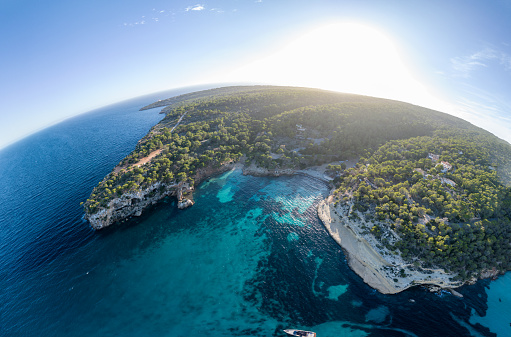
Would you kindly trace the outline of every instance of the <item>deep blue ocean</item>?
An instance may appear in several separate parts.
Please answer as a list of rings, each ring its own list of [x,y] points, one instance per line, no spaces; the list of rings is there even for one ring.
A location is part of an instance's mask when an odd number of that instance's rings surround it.
[[[273,178],[243,176],[238,169],[210,179],[195,190],[195,206],[182,211],[177,210],[174,199],[166,199],[139,217],[95,233],[82,218],[81,202],[88,197],[92,189],[136,144],[163,116],[158,114],[159,110],[137,111],[144,105],[185,92],[185,89],[134,99],[84,114],[46,129],[0,151],[0,336],[284,336],[283,328],[299,328],[316,331],[319,337],[362,336],[496,336],[511,336],[511,277],[509,273],[493,282],[486,280],[459,289],[465,298],[458,298],[446,293],[433,294],[417,288],[395,295],[382,295],[368,287],[348,267],[343,252],[322,226],[315,209],[318,202],[328,194],[328,188],[321,182],[304,176]]]

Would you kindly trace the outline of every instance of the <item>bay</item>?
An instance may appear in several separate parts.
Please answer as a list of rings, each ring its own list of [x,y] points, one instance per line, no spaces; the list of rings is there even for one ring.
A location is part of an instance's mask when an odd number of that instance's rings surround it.
[[[94,186],[126,155],[133,149],[139,139],[162,118],[157,109],[139,112],[139,108],[156,100],[184,93],[184,89],[130,100],[79,116],[44,130],[0,151],[0,335],[6,336],[284,336],[283,328],[302,328],[317,331],[318,337],[335,336],[487,336],[511,334],[504,317],[511,317],[509,301],[504,292],[510,285],[509,274],[495,282],[484,281],[458,289],[465,296],[462,300],[446,293],[438,295],[416,288],[397,295],[382,295],[367,286],[348,268],[343,251],[327,234],[316,214],[317,203],[329,193],[324,183],[303,176],[268,178],[244,176],[238,169],[210,179],[195,191],[196,206],[183,211],[178,211],[172,198],[166,199],[137,218],[99,232],[94,232],[83,218],[79,203],[87,198]]]

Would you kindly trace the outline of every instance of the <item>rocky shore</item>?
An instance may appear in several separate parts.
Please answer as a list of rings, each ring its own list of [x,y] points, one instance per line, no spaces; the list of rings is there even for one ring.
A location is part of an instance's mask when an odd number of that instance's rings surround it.
[[[292,169],[268,169],[259,167],[253,164],[247,167],[243,166],[243,174],[245,175],[260,176],[272,176],[276,177],[286,175],[291,175],[295,174],[296,171]]]
[[[365,233],[362,227],[371,228],[373,224],[367,223],[363,220],[349,220],[341,207],[334,207],[332,195],[318,204],[318,215],[331,236],[345,251],[350,268],[364,280],[368,285],[384,294],[395,294],[414,286],[424,285],[432,291],[447,290],[457,297],[464,297],[453,289],[464,284],[464,282],[454,280],[455,275],[447,273],[441,269],[418,268],[402,260],[400,256],[394,255],[384,248],[379,248],[376,239],[370,234]],[[270,170],[258,167],[254,165],[243,167],[243,174],[258,176],[277,176],[302,174],[328,183],[333,179],[325,174],[326,165],[308,168],[303,170],[281,169]]]
[[[168,196],[175,196],[178,202],[178,208],[183,209],[192,206],[194,203],[192,193],[194,186],[190,186],[187,182],[173,183],[167,184],[160,182],[156,182],[145,189],[125,193],[120,196],[109,201],[107,207],[102,207],[96,212],[92,214],[86,213],[84,217],[96,231],[134,216],[140,216],[144,210],[150,206],[155,204],[162,199]],[[212,176],[229,170],[235,168],[235,163],[231,162],[227,162],[217,167],[208,167],[198,170],[194,177],[195,186],[206,179]]]
[[[155,204],[164,197],[177,195],[180,189],[184,189],[187,188],[179,184],[164,184],[157,182],[144,190],[140,190],[122,194],[122,195],[109,201],[107,206],[101,208],[96,212],[92,214],[86,213],[84,218],[89,221],[90,225],[96,230],[109,226],[114,223],[122,221],[133,216],[140,216],[144,210],[151,205]]]
[[[471,284],[477,282],[477,277],[465,282],[454,280],[455,275],[447,273],[441,269],[420,268],[404,261],[398,254],[393,254],[378,243],[372,234],[363,228],[371,228],[373,224],[362,219],[354,220],[348,219],[346,209],[341,206],[334,206],[332,195],[318,204],[318,216],[331,236],[345,251],[348,263],[351,269],[362,278],[365,283],[384,294],[395,294],[414,286],[426,286],[432,291],[447,290],[457,297],[464,297],[454,289],[466,283]],[[186,183],[164,184],[159,181],[143,190],[127,193],[110,201],[108,206],[91,215],[86,213],[85,217],[94,229],[100,229],[117,222],[123,221],[133,216],[140,216],[145,209],[167,196],[175,196],[178,202],[177,207],[183,209],[194,205],[192,194],[194,187]],[[214,175],[234,169],[242,169],[244,175],[263,176],[305,175],[328,183],[333,179],[325,174],[327,164],[302,170],[286,169],[266,169],[253,165],[245,166],[242,161],[237,163],[231,162],[225,163],[219,167],[208,167],[198,170],[194,178],[195,186]],[[479,278],[496,278],[501,272],[492,269],[484,271]]]
[[[395,294],[413,286],[422,285],[430,287],[434,290],[451,290],[464,284],[464,282],[454,280],[455,275],[447,273],[441,269],[434,269],[420,268],[405,262],[399,255],[395,255],[383,248],[379,248],[372,234],[365,233],[361,227],[365,225],[363,220],[348,220],[339,207],[335,207],[331,196],[319,203],[318,210],[318,215],[332,237],[345,251],[350,268],[363,279],[366,284],[384,294]],[[462,296],[454,291],[455,295]]]
[[[96,212],[92,214],[86,213],[84,217],[91,225],[94,229],[98,230],[109,226],[114,223],[123,221],[134,216],[140,216],[145,209],[168,196],[176,197],[177,201],[177,207],[182,210],[195,204],[191,193],[196,185],[197,187],[201,182],[213,176],[235,168],[242,169],[244,175],[263,176],[277,176],[301,174],[327,182],[333,179],[325,175],[325,171],[327,164],[302,170],[286,169],[267,169],[259,167],[253,164],[249,166],[244,166],[244,157],[238,162],[227,162],[217,167],[208,166],[197,170],[196,174],[192,177],[194,181],[194,187],[185,182],[167,184],[160,182],[155,183],[143,190],[131,191],[123,194],[109,201],[106,207],[102,207]],[[150,156],[141,164],[140,162],[134,165],[143,165],[150,161],[154,156]],[[119,172],[116,167],[114,173]]]
[[[305,169],[298,170],[289,168],[283,169],[268,169],[259,167],[253,164],[249,166],[241,166],[243,170],[243,175],[262,176],[273,176],[275,177],[289,175],[303,175],[308,176],[312,178],[320,180],[326,183],[328,183],[334,179],[325,174],[326,168],[328,164],[324,164],[320,166],[316,166]]]

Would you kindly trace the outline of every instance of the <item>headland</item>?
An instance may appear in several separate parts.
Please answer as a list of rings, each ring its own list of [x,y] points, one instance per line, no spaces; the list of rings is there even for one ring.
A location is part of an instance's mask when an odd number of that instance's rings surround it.
[[[450,289],[483,277],[494,277],[511,268],[511,169],[511,145],[459,118],[402,102],[305,88],[256,86],[252,87],[227,87],[189,94],[157,102],[140,110],[163,106],[164,118],[139,141],[134,150],[117,165],[94,189],[84,205],[85,217],[96,230],[141,214],[151,205],[168,196],[176,196],[179,209],[194,205],[192,191],[205,179],[238,166],[244,173],[259,176],[306,175],[331,184],[331,196],[319,205],[318,214],[330,234],[346,251],[350,267],[370,285],[383,293],[396,293],[416,285],[425,285],[434,289]]]

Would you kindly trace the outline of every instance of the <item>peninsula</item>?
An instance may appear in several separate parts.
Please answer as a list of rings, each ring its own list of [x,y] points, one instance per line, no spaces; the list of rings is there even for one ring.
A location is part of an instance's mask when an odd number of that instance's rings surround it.
[[[204,179],[239,165],[244,166],[244,174],[275,175],[302,173],[312,174],[311,167],[322,165],[323,170],[315,176],[330,183],[332,188],[331,195],[318,206],[318,214],[330,234],[346,251],[350,267],[371,286],[383,293],[396,293],[415,285],[425,284],[443,288],[454,288],[479,278],[493,277],[511,268],[511,145],[461,119],[436,111],[397,101],[304,88],[263,86],[241,86],[213,89],[179,96],[156,102],[140,110],[162,107],[165,117],[140,140],[132,153],[125,158],[98,184],[84,203],[85,217],[96,230],[138,215],[166,196],[176,196],[179,209],[194,205],[192,190]]]

